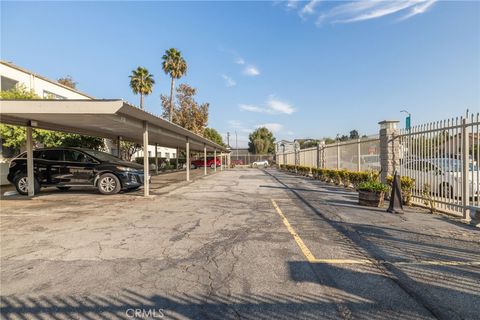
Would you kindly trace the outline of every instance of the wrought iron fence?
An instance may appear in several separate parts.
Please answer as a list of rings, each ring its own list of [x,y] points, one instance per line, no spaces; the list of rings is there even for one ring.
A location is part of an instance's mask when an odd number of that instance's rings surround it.
[[[465,216],[471,206],[479,207],[479,180],[480,176],[479,169],[480,148],[479,113],[415,126],[408,130],[404,129],[400,131],[399,140],[399,156],[400,160],[399,171],[401,176],[408,176],[416,180],[412,191],[413,201],[425,205],[433,205],[435,209]]]

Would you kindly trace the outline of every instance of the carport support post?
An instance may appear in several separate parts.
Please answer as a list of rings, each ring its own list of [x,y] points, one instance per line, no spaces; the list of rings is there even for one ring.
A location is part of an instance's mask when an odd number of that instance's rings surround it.
[[[220,165],[221,163],[220,167],[221,169],[219,170],[223,171],[223,154],[221,151],[220,156]]]
[[[158,175],[158,151],[157,148],[158,150],[158,145],[159,144],[155,143],[155,174]]]
[[[217,152],[215,148],[214,150],[214,161],[215,165],[214,168],[214,172],[218,171],[217,170],[217,164],[216,162],[217,158],[216,160],[217,156]]]
[[[33,154],[33,146],[32,129],[31,125],[26,128],[27,156],[27,170],[28,192],[28,196],[34,196],[34,175]]]
[[[149,167],[148,148],[148,143],[149,145],[148,138],[148,125],[147,121],[143,121],[143,145],[144,165],[144,196],[149,196]]]
[[[117,156],[120,160],[121,158],[121,138],[119,135],[117,138],[116,144],[117,142]]]
[[[204,144],[204,175],[207,175],[207,157],[206,144]]]
[[[176,150],[176,166],[175,170],[178,170],[179,160],[179,147],[177,147]]]
[[[189,139],[190,138],[186,137],[186,181],[190,181],[190,152]]]

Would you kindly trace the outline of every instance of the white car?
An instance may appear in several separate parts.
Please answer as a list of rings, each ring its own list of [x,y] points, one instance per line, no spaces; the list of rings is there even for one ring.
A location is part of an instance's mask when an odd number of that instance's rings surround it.
[[[266,160],[258,160],[252,163],[252,167],[260,167],[258,166],[268,167],[269,165],[268,161]]]
[[[418,192],[422,192],[424,184],[429,184],[431,194],[447,198],[454,198],[461,197],[462,191],[462,174],[461,169],[462,167],[460,159],[444,158],[434,158],[432,159],[419,159],[410,161],[400,166],[400,174],[403,176],[408,176],[415,179],[415,188]],[[479,194],[478,167],[476,163],[470,162],[468,175],[469,183],[470,196],[477,197]]]

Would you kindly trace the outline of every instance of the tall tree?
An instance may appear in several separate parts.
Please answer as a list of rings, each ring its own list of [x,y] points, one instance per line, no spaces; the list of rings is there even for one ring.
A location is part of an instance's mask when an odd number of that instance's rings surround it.
[[[168,98],[162,94],[161,97],[163,112],[163,116],[172,115],[172,122],[198,134],[203,135],[208,122],[209,103],[200,104],[194,100],[196,89],[186,84],[180,84],[176,91],[178,104],[174,104],[172,109]]]
[[[358,131],[355,129],[354,129],[350,131],[349,136],[350,139],[358,139],[360,137]]]
[[[143,104],[144,96],[152,93],[154,82],[153,75],[149,73],[147,69],[143,67],[138,67],[137,69],[133,70],[130,76],[130,86],[134,94],[140,94],[140,107],[143,111],[144,107]]]
[[[187,71],[187,66],[186,62],[182,56],[180,51],[174,48],[169,48],[162,57],[163,60],[162,67],[165,73],[171,77],[170,95],[169,104],[169,112],[168,117],[171,123],[173,120],[173,110],[174,106],[173,102],[174,84],[174,79],[180,79]]]
[[[252,132],[249,136],[249,151],[256,154],[260,154],[275,153],[275,139],[271,131],[265,127],[261,127]]]
[[[213,128],[205,128],[203,135],[203,136],[211,141],[216,143],[222,146],[226,147],[225,143],[223,141],[222,137],[219,133],[218,131]]]
[[[76,83],[70,75],[68,75],[64,77],[58,79],[57,82],[68,87],[73,88],[71,89],[76,89],[77,81]]]

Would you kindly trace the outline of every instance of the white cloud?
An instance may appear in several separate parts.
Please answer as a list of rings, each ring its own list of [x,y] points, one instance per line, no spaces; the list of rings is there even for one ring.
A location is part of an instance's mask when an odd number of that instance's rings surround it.
[[[243,72],[245,75],[252,76],[256,76],[260,75],[260,73],[258,69],[254,66],[252,65],[250,65],[246,67]]]
[[[320,0],[311,0],[301,9],[300,13],[299,13],[301,17],[304,17],[306,15],[310,15],[315,13],[315,8],[320,2]]]
[[[430,0],[415,6],[412,8],[411,8],[409,13],[399,19],[400,21],[408,19],[416,15],[424,13],[433,6],[436,2],[436,0]]]
[[[356,0],[358,1],[339,2],[330,9],[317,14],[315,25],[320,26],[325,23],[352,23],[375,19],[395,14],[406,13],[399,20],[405,20],[416,15],[427,12],[438,0],[395,0],[387,1],[365,0]],[[316,14],[316,9],[321,0],[311,0],[300,8],[291,4],[287,1],[285,5],[289,10],[295,8],[302,19],[306,16]]]
[[[272,95],[271,95],[267,101],[267,105],[270,111],[271,109],[272,113],[276,113],[291,114],[295,112],[295,110],[292,105],[284,101],[277,99]]]
[[[225,81],[225,86],[228,87],[232,87],[236,85],[236,82],[230,77],[224,74],[221,75],[221,76]]]
[[[258,107],[254,105],[240,104],[239,107],[240,109],[245,111],[256,112],[260,113],[261,112],[265,112],[265,109]]]
[[[260,107],[255,105],[244,104],[240,104],[239,107],[242,110],[252,112],[272,114],[286,114],[290,115],[296,111],[293,106],[289,103],[281,100],[272,95],[271,94],[268,98],[264,107]]]
[[[229,126],[233,128],[241,128],[242,126],[241,122],[238,120],[229,120],[228,123]]]
[[[281,130],[284,127],[280,124],[276,123],[263,123],[265,124],[260,124],[256,126],[256,128],[265,127],[274,133],[275,133]]]
[[[237,59],[236,57],[234,62],[237,64],[242,65],[244,65],[246,63],[244,59],[242,57],[238,56]]]

